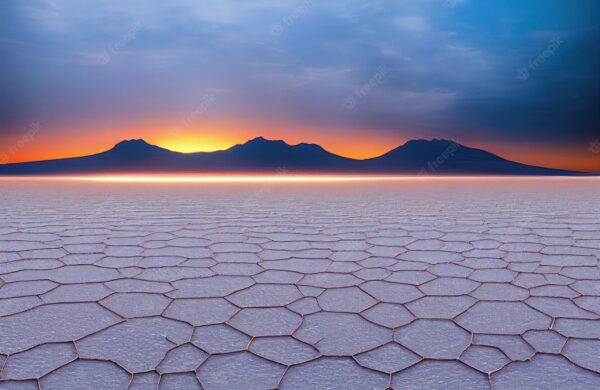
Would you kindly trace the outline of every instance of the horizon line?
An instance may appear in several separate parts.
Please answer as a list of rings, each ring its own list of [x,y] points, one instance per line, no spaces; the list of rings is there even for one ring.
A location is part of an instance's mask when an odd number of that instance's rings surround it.
[[[14,180],[19,181],[53,181],[91,182],[132,183],[165,183],[182,184],[205,183],[330,183],[341,182],[414,181],[439,180],[517,180],[585,179],[600,180],[600,176],[551,176],[533,175],[529,176],[519,175],[477,175],[471,174],[459,175],[455,174],[449,175],[392,175],[322,174],[242,174],[236,173],[228,174],[161,174],[147,173],[145,174],[124,174],[56,175],[6,176],[0,175],[0,181]]]

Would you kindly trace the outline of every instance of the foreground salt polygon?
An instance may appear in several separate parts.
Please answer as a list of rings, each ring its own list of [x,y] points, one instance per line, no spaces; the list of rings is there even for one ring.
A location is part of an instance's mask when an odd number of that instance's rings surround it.
[[[166,185],[3,181],[0,194],[0,388],[51,389],[91,388],[232,389],[366,389],[443,388],[447,389],[600,388],[600,198],[598,180],[550,179],[479,179],[352,183],[271,183]]]

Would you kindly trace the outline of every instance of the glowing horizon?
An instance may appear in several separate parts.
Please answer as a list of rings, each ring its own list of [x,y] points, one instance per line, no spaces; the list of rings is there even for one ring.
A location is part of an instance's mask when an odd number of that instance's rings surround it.
[[[364,136],[357,134],[344,137],[333,134],[314,134],[310,131],[305,139],[299,133],[265,131],[261,133],[254,131],[229,131],[220,136],[204,132],[197,134],[192,133],[176,134],[167,132],[145,130],[129,131],[118,134],[95,135],[93,143],[90,137],[73,137],[66,146],[61,139],[49,138],[42,133],[25,142],[17,140],[13,141],[17,145],[22,144],[22,147],[16,148],[12,152],[0,154],[0,162],[15,163],[87,156],[107,151],[120,141],[131,139],[142,139],[151,144],[176,152],[184,153],[209,152],[227,149],[237,144],[242,144],[260,135],[272,140],[281,139],[292,146],[302,142],[318,144],[330,152],[340,156],[359,160],[378,157],[403,144],[408,140],[422,138],[428,139],[441,137],[426,137],[418,136],[406,138],[399,137],[395,138]],[[579,149],[566,146],[541,146],[533,148],[528,144],[492,143],[481,140],[454,140],[466,146],[479,148],[516,162],[537,166],[586,172],[600,172],[600,156],[596,153],[582,153]]]
[[[361,175],[353,174],[349,175],[319,174],[242,174],[235,173],[228,174],[149,174],[75,175],[20,176],[0,176],[0,181],[59,181],[82,182],[119,183],[127,184],[142,183],[159,183],[182,184],[205,183],[324,183],[351,182],[425,181],[434,180],[438,181],[485,180],[516,180],[520,181],[543,180],[549,180],[557,178],[550,176],[523,176],[501,175],[442,175],[438,176],[430,175]],[[593,177],[561,176],[561,179],[570,180],[600,180],[600,177]]]

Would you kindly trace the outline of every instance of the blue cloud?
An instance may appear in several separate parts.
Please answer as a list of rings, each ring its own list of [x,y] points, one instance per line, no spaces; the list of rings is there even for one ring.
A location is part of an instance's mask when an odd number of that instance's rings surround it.
[[[547,143],[586,143],[600,132],[599,101],[600,6],[596,0],[569,2],[554,0],[467,1],[459,0],[321,2],[316,0],[239,2],[178,0],[162,3],[144,2],[53,0],[6,0],[0,3],[0,111],[1,131],[9,133],[15,124],[37,118],[49,123],[67,117],[83,123],[109,118],[130,123],[151,113],[189,112],[208,91],[220,96],[210,115],[221,116],[277,118],[351,131],[365,129],[387,135],[416,136],[473,137],[514,141],[539,139]],[[557,38],[561,44],[550,50]]]

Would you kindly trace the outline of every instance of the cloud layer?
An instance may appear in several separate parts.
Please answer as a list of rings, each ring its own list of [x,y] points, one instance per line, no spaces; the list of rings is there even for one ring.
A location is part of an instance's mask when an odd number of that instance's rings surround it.
[[[33,119],[59,135],[67,127],[92,132],[102,123],[113,128],[134,125],[153,115],[178,123],[212,95],[215,101],[197,121],[222,122],[235,117],[236,123],[259,123],[266,127],[283,123],[323,129],[332,135],[359,134],[390,139],[437,137],[503,143],[535,143],[547,145],[567,145],[584,148],[600,135],[599,100],[600,7],[595,0],[564,1],[552,0],[468,1],[464,0],[382,1],[216,1],[173,0],[168,2],[47,0],[7,0],[0,2],[0,133],[22,132]]]

